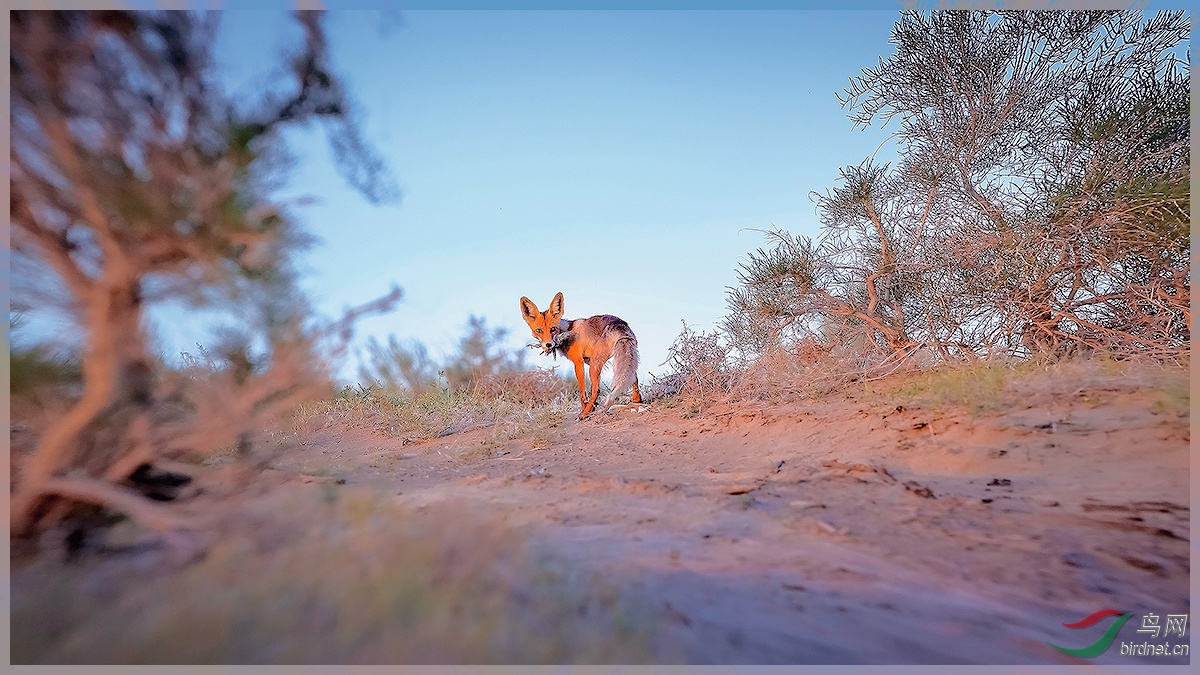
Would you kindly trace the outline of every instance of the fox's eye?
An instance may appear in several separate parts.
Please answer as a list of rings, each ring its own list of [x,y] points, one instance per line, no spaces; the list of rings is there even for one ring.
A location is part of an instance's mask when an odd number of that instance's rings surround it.
[[[555,334],[557,332],[557,328],[551,328],[550,330],[551,334]]]
[[[540,329],[536,329],[535,332],[536,334],[541,335],[543,332],[543,330],[539,328]]]

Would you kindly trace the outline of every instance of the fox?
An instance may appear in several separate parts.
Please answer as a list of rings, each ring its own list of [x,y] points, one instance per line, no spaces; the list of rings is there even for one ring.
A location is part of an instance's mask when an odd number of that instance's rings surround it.
[[[593,411],[599,391],[601,371],[611,357],[613,361],[613,386],[602,405],[606,412],[620,395],[630,390],[633,404],[642,402],[637,379],[638,353],[636,336],[625,321],[613,315],[598,315],[583,319],[564,320],[564,293],[558,292],[545,311],[539,311],[535,303],[525,296],[520,299],[521,313],[544,355],[564,355],[573,363],[583,406],[577,419],[582,420]],[[585,385],[584,364],[589,366],[591,393],[589,398]]]

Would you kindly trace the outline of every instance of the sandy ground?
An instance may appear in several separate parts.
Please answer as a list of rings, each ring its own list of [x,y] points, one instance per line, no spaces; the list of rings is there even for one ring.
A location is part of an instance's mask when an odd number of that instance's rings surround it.
[[[1096,641],[1109,623],[1079,631],[1063,627],[1103,608],[1162,615],[1189,613],[1189,418],[1151,392],[1111,379],[1085,389],[1043,387],[1020,394],[1020,404],[979,416],[960,408],[905,405],[838,394],[821,402],[716,406],[689,420],[660,404],[562,423],[546,447],[534,448],[527,438],[496,444],[484,429],[415,444],[356,428],[316,428],[270,472],[279,486],[337,484],[375,491],[417,510],[443,504],[496,517],[530,534],[540,547],[638,598],[659,626],[653,659],[694,663],[918,663],[1067,664],[1084,662],[1047,646],[1046,641],[1077,649]],[[1187,663],[1187,658],[1121,656],[1116,645],[1092,663]],[[1133,620],[1117,641],[1141,641]]]
[[[394,491],[397,499],[419,506],[448,501],[470,504],[532,528],[556,553],[604,574],[659,608],[675,647],[692,663],[1080,663],[1043,642],[1078,648],[1097,640],[1105,626],[1086,631],[1062,627],[1102,608],[1163,615],[1189,612],[1188,417],[1157,409],[1154,396],[1112,381],[1086,391],[1038,390],[1021,398],[1026,406],[979,418],[964,410],[901,406],[848,399],[780,406],[715,407],[690,420],[668,409],[628,410],[565,423],[553,445],[538,450],[519,440],[497,449],[479,431],[409,446],[351,429],[318,431],[305,454],[293,455],[283,467],[303,473],[307,462],[338,466],[346,483]],[[1094,663],[1142,663],[1147,657],[1121,657],[1114,646]],[[1132,626],[1121,633],[1124,640],[1139,638]]]

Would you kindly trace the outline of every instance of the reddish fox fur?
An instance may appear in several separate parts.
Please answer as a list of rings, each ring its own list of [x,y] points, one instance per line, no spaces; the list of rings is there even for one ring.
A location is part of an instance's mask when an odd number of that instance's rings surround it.
[[[524,296],[520,301],[522,315],[542,349],[543,354],[563,354],[573,363],[581,395],[582,409],[578,419],[584,419],[593,409],[598,395],[601,371],[611,357],[613,361],[613,387],[602,406],[606,411],[624,391],[631,390],[632,402],[641,403],[636,374],[638,363],[637,340],[626,321],[611,315],[598,315],[585,319],[563,320],[564,304],[563,294],[559,292],[553,298],[546,311],[540,312],[535,304]],[[584,364],[588,364],[591,387],[590,398],[585,387]]]

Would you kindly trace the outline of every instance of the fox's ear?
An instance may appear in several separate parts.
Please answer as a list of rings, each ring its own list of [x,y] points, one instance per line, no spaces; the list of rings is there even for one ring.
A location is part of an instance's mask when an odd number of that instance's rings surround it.
[[[534,321],[539,317],[540,313],[534,303],[526,297],[521,297],[520,302],[522,315],[527,322],[530,323]]]
[[[554,297],[549,305],[548,310],[552,320],[558,320],[563,316],[564,310],[564,298],[562,292],[558,292]]]

